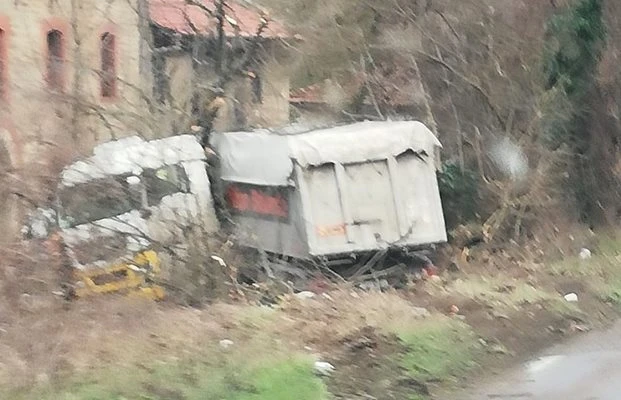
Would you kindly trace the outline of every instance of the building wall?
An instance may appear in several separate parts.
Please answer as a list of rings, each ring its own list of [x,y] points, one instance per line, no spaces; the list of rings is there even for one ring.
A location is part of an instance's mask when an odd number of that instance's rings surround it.
[[[194,69],[191,55],[186,52],[178,51],[167,53],[161,66],[164,70],[163,77],[166,81],[168,94],[165,104],[158,103],[158,111],[159,127],[165,127],[164,130],[173,133],[178,133],[183,131],[187,131],[192,122],[192,97],[195,90],[195,84]]]
[[[219,110],[213,128],[217,131],[222,132],[252,128],[271,127],[280,127],[289,123],[289,92],[290,84],[289,73],[281,64],[283,56],[267,49],[261,57],[266,60],[256,72],[261,82],[261,94],[260,99],[255,96],[251,77],[237,76],[227,83],[225,92],[220,101],[217,101]],[[192,112],[192,100],[195,95],[204,96],[208,99],[213,99],[212,89],[216,84],[218,78],[215,72],[213,60],[205,59],[201,65],[193,63],[192,56],[188,51],[173,50],[165,54],[164,68],[169,94],[167,104],[160,106],[161,113],[159,126],[165,126],[172,131],[187,130],[194,119]],[[199,100],[199,107],[207,107],[210,103]]]
[[[143,39],[139,31],[141,17],[138,12],[140,0],[58,0],[54,1],[0,2],[0,26],[8,26],[7,49],[9,94],[1,116],[6,125],[12,125],[27,143],[33,143],[32,137],[47,141],[55,139],[61,142],[68,140],[82,150],[89,151],[94,144],[128,134],[132,131],[148,132],[140,117],[146,110],[145,91],[148,86],[141,71]],[[62,32],[64,39],[65,66],[64,71],[64,89],[62,93],[52,93],[48,90],[45,75],[47,55],[46,32],[52,28]],[[113,98],[102,98],[100,88],[101,54],[101,36],[105,31],[115,35],[116,70],[118,77],[118,94]]]
[[[152,95],[152,88],[149,83],[151,74],[150,68],[142,64],[148,64],[149,58],[143,56],[144,42],[149,40],[141,34],[140,28],[145,15],[139,15],[139,0],[81,0],[76,2],[78,6],[78,34],[81,45],[75,47],[77,64],[74,81],[76,91],[80,93],[83,102],[93,106],[93,110],[81,110],[82,135],[86,136],[81,145],[88,152],[93,145],[113,139],[138,133],[146,137],[152,137],[152,121],[148,118],[149,114],[148,104]],[[117,93],[111,98],[103,98],[101,94],[101,38],[104,33],[112,33],[115,38],[115,55],[117,79]]]
[[[290,119],[289,100],[290,85],[289,72],[277,59],[272,59],[264,64],[259,72],[262,85],[262,101],[258,103],[250,101],[249,120],[250,125],[254,127],[279,127],[287,125]],[[252,87],[246,90],[252,91]]]
[[[22,178],[18,180],[27,184],[17,190],[38,202],[40,182],[46,182],[55,177],[62,166],[84,153],[89,153],[94,145],[111,139],[139,132],[147,137],[151,135],[151,123],[146,116],[150,84],[144,54],[148,37],[139,34],[144,24],[139,13],[142,0],[28,0],[24,1],[0,1],[0,28],[3,32],[4,49],[0,53],[4,63],[4,78],[7,84],[6,95],[0,99],[0,147],[10,151],[10,164],[7,168]],[[114,98],[102,98],[100,87],[101,51],[101,36],[105,31],[115,34],[116,70],[118,77],[118,93]],[[63,38],[62,53],[64,54],[63,89],[57,92],[49,90],[46,76],[48,51],[47,34],[51,30],[61,31]],[[12,213],[19,219],[19,213]]]
[[[264,63],[255,75],[260,79],[261,91],[261,97],[257,98],[251,78],[240,77],[228,85],[225,94],[226,103],[220,110],[214,125],[214,129],[221,132],[243,129],[281,127],[289,124],[289,94],[290,82],[289,75],[279,63],[277,59]],[[239,118],[239,113],[243,114],[243,118]]]
[[[7,150],[11,157],[0,168],[11,171],[26,185],[15,190],[38,202],[47,200],[42,187],[53,187],[55,179],[64,165],[90,152],[95,145],[113,139],[136,134],[147,138],[160,137],[187,131],[192,120],[192,99],[197,87],[207,87],[213,78],[213,67],[206,66],[207,71],[196,71],[189,54],[173,54],[166,61],[165,66],[171,87],[172,104],[160,104],[154,101],[154,85],[151,28],[147,13],[147,0],[0,0],[0,28],[3,32],[5,48],[0,45],[0,56],[5,62],[6,96],[0,98],[0,152]],[[286,124],[289,118],[288,103],[289,80],[286,74],[268,61],[260,72],[263,84],[263,102],[250,102],[250,84],[246,79],[236,80],[225,97],[226,101],[216,124],[219,130],[229,130],[236,127],[235,96],[241,99],[250,126],[278,126]],[[57,30],[62,33],[62,53],[64,61],[61,91],[50,91],[46,74],[48,55],[47,32]],[[102,97],[101,88],[102,57],[101,39],[104,32],[114,35],[114,65],[117,78],[115,96]],[[266,60],[273,60],[272,53],[265,52]],[[20,214],[11,211],[19,220]]]

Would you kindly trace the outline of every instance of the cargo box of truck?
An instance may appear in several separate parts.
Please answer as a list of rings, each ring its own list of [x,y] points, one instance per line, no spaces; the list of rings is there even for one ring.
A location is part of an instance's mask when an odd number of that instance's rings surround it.
[[[263,130],[212,134],[210,142],[219,156],[223,193],[239,239],[245,245],[272,253],[300,258],[329,257],[396,247],[414,248],[446,241],[446,232],[436,174],[441,143],[421,122],[409,121],[390,122],[364,122],[324,129],[306,130],[290,127],[279,131]]]

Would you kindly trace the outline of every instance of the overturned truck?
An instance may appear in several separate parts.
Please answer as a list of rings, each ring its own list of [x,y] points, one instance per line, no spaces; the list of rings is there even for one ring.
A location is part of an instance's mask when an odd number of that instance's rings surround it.
[[[341,258],[360,252],[368,252],[394,247],[413,248],[447,241],[436,173],[441,143],[421,122],[402,121],[397,122],[365,122],[319,130],[285,129],[278,131],[231,132],[212,135],[211,144],[219,155],[222,191],[239,239],[244,245],[275,254],[301,258]]]

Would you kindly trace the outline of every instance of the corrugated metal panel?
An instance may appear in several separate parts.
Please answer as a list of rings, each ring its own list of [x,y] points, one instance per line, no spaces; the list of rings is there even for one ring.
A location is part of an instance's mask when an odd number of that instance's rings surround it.
[[[312,167],[304,171],[303,178],[307,186],[309,197],[303,200],[304,207],[311,209],[309,215],[311,222],[309,235],[314,238],[312,247],[315,253],[322,254],[337,252],[341,252],[348,247],[348,238],[346,228],[346,221],[336,176],[334,164],[326,164],[316,167]]]
[[[435,169],[432,160],[424,159],[412,152],[406,152],[396,158],[398,167],[402,205],[404,212],[404,225],[406,229],[406,236],[403,240],[407,243],[418,244],[441,242],[446,241],[445,227]]]
[[[399,239],[399,228],[388,165],[386,160],[373,162],[344,165],[345,175],[344,190],[347,194],[347,201],[351,210],[353,222],[350,228],[352,239],[358,248],[372,248],[393,243]]]

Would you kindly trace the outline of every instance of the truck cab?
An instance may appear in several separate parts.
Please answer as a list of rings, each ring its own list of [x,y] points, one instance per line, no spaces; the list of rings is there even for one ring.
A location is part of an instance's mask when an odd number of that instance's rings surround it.
[[[183,243],[185,229],[197,226],[208,232],[218,231],[203,148],[194,136],[184,135],[146,142],[137,136],[103,144],[95,148],[92,156],[72,164],[63,170],[58,188],[53,210],[39,210],[26,229],[31,236],[46,236],[52,228],[58,232],[76,278],[75,294],[80,297],[92,294],[124,291],[141,293],[158,298],[163,295],[162,289],[150,284],[149,279],[161,272],[159,249]]]

